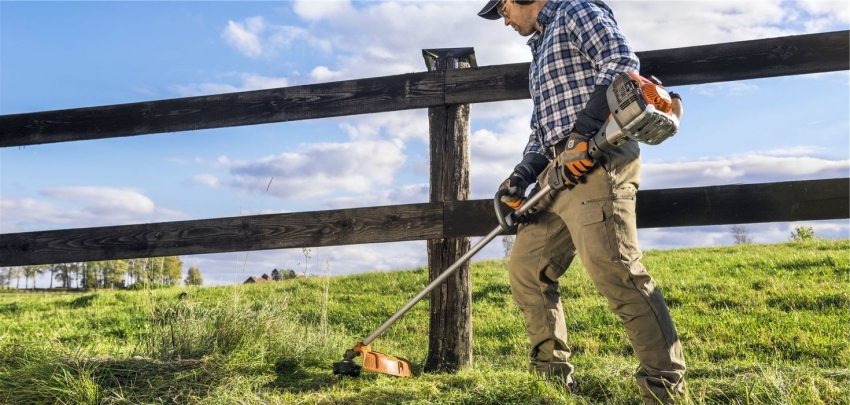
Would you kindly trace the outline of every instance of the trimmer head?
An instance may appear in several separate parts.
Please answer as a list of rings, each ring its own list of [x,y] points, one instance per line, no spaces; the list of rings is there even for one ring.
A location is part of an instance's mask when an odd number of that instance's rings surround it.
[[[359,377],[362,367],[352,359],[357,356],[358,353],[351,349],[346,351],[343,361],[333,363],[333,371],[334,375],[346,376],[351,377]]]
[[[362,369],[383,374],[402,377],[411,377],[411,372],[410,365],[407,360],[382,353],[371,351],[370,347],[359,342],[351,349],[347,350],[342,361],[333,363],[333,371],[335,375],[354,377],[358,377]],[[363,366],[358,365],[353,359],[359,355],[363,355]]]

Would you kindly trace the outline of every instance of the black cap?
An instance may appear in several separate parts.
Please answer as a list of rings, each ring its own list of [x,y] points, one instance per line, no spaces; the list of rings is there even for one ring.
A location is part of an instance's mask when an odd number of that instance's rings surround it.
[[[498,11],[498,5],[500,4],[500,0],[489,0],[485,6],[479,11],[478,15],[484,18],[491,20],[497,20],[502,18]]]

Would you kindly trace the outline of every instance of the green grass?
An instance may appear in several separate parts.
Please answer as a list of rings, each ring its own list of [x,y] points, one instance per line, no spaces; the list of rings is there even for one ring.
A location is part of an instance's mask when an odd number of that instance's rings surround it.
[[[427,271],[422,269],[331,278],[326,327],[322,326],[322,279],[312,278],[258,285],[142,291],[102,291],[83,293],[0,293],[0,403],[223,403],[374,404],[378,403],[499,404],[640,403],[631,376],[637,365],[618,319],[608,310],[603,298],[594,290],[579,262],[562,279],[561,288],[581,392],[570,397],[561,387],[526,373],[526,339],[520,312],[511,300],[504,261],[486,261],[473,264],[474,368],[455,374],[430,374],[421,372],[427,348],[427,299],[372,344],[374,349],[411,359],[416,377],[408,380],[366,373],[358,379],[335,379],[330,368],[353,343],[367,335],[427,283]],[[850,241],[815,242],[647,252],[644,261],[664,292],[686,352],[690,401],[700,404],[850,404]]]

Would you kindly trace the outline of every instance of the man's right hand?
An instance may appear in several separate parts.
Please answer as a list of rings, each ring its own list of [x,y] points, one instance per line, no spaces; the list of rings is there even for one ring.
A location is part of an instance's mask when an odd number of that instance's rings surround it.
[[[499,200],[509,207],[515,210],[520,207],[524,199],[525,192],[529,184],[522,176],[514,172],[505,180],[500,184],[499,191],[505,190]]]
[[[526,190],[531,183],[535,182],[537,177],[544,169],[548,165],[549,161],[545,156],[535,153],[529,153],[524,155],[523,159],[520,163],[516,165],[512,173],[499,187],[500,201],[515,210],[519,208],[523,201]]]

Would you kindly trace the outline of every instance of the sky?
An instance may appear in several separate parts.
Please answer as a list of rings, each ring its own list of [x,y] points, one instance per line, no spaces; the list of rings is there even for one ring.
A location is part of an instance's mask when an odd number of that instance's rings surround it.
[[[507,26],[475,16],[485,1],[311,1],[271,2],[0,2],[0,115],[134,102],[279,87],[425,71],[422,48],[474,47],[479,66],[531,61],[526,41]],[[404,111],[282,123],[8,148],[0,148],[0,233],[130,224],[425,202],[428,198],[427,110]],[[641,189],[652,189],[848,177],[850,170],[850,74],[842,72],[675,87],[685,100],[685,114],[679,134],[658,147],[643,146]],[[634,50],[640,51],[849,29],[850,5],[842,1],[610,1],[611,8]],[[427,264],[425,241],[346,246],[279,250],[181,256],[185,264],[199,267],[207,284],[232,284],[276,268],[291,268],[299,272],[341,274],[416,268]],[[489,198],[519,160],[527,138],[531,100],[473,104],[471,108],[471,198]],[[638,231],[642,250],[733,244],[730,226],[646,229]],[[786,242],[796,226],[811,226],[819,237],[850,238],[849,220],[746,225],[754,243]],[[494,242],[476,256],[476,260],[503,256],[502,243]]]

